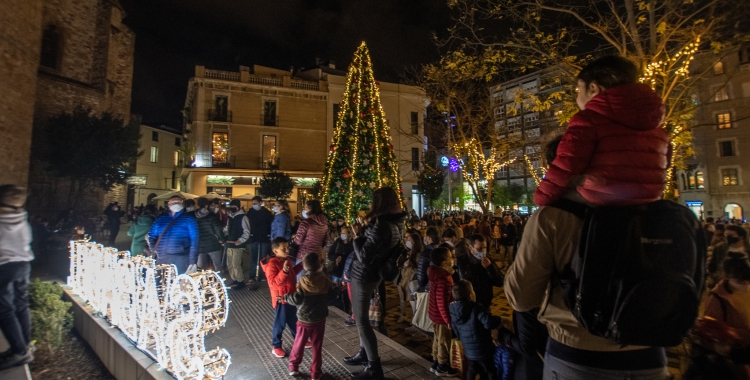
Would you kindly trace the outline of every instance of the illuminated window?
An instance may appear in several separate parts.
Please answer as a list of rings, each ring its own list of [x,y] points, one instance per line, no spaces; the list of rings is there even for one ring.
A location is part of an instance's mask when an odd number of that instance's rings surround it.
[[[725,141],[721,141],[719,142],[719,146],[720,156],[723,157],[730,157],[735,155],[734,149],[733,142],[732,140],[727,140]]]
[[[179,151],[174,151],[174,166],[179,166]]]
[[[724,70],[723,63],[721,62],[717,62],[713,67],[713,71],[715,75],[717,75],[724,74]]]
[[[716,90],[714,97],[714,101],[719,102],[728,100],[729,98],[727,91],[726,86],[722,86]]]
[[[262,135],[262,168],[275,168],[278,164],[277,137],[278,136],[272,135]]]
[[[213,165],[222,164],[228,163],[228,152],[229,148],[228,139],[228,133],[224,132],[217,133],[213,133],[212,144],[212,161]]]
[[[696,188],[696,184],[695,177],[693,176],[689,176],[688,183],[688,189],[692,189],[691,190]]]
[[[695,175],[696,185],[697,183],[697,189],[704,189],[704,179],[703,174],[701,171],[697,171]]]
[[[728,129],[732,128],[732,124],[731,117],[730,113],[720,113],[722,114],[717,114],[716,118],[717,118],[718,129]]]
[[[725,186],[734,186],[738,185],[738,169],[734,168],[721,169],[722,177],[722,184]]]
[[[150,158],[150,162],[153,163],[157,163],[158,161],[158,147],[154,146],[151,147]]]

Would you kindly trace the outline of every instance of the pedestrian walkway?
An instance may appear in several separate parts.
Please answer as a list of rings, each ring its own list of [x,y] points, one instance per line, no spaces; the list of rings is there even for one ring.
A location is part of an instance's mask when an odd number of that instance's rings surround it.
[[[232,355],[232,363],[224,379],[290,379],[288,367],[288,358],[277,358],[271,354],[271,331],[274,315],[267,286],[263,281],[261,288],[256,291],[245,289],[237,291],[230,291],[230,312],[226,326],[215,332],[206,336],[206,347],[225,347]],[[360,345],[356,327],[343,324],[346,314],[331,306],[326,328],[323,349],[323,379],[333,379],[348,380],[351,372],[361,370],[361,366],[348,366],[343,363],[342,358],[355,353]],[[391,339],[377,332],[378,346],[386,378],[409,380],[438,378],[429,371],[430,362]],[[309,374],[310,351],[306,350],[305,357],[300,367],[300,373]],[[283,338],[283,349],[288,352],[291,348],[294,340],[286,329]]]

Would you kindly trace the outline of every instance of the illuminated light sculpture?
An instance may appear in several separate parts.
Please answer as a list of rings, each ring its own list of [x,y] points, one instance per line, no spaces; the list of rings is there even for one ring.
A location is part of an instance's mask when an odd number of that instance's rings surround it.
[[[215,272],[209,271],[177,275],[175,265],[157,265],[153,259],[141,256],[131,257],[128,251],[121,252],[92,242],[70,242],[71,261],[68,285],[98,313],[119,329],[142,350],[178,379],[210,379],[223,377],[231,363],[231,357],[227,350],[219,348],[206,352],[204,341],[205,334],[216,330],[225,324],[229,310],[229,300],[222,279]]]

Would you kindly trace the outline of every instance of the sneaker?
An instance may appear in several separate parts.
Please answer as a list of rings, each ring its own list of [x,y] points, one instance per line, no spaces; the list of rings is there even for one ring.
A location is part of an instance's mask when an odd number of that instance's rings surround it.
[[[311,341],[309,341],[305,343],[305,349],[309,349],[313,347],[313,345]]]
[[[249,280],[244,283],[250,290],[256,290],[259,288],[259,284],[254,280]]]
[[[271,352],[272,354],[278,358],[282,358],[286,357],[287,353],[281,348],[273,348]]]
[[[449,366],[450,365],[438,365],[435,370],[436,371],[433,371],[437,376],[442,377],[456,377],[458,374],[458,370]]]
[[[344,324],[347,326],[354,326],[356,325],[356,321],[350,316],[349,318],[345,319]]]
[[[301,373],[297,370],[290,370],[289,375],[295,377],[299,376],[300,374]]]
[[[244,282],[235,281],[228,287],[232,290],[240,290],[244,288],[246,286]]]
[[[435,373],[436,370],[438,366],[438,362],[437,361],[433,361],[431,366],[429,370],[430,372]]]
[[[0,371],[10,368],[26,364],[31,362],[34,358],[33,354],[29,349],[23,354],[11,354],[1,359],[0,360]]]

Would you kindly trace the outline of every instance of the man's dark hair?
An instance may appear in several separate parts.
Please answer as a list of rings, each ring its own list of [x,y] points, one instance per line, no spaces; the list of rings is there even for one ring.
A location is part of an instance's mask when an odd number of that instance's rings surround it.
[[[447,238],[451,239],[457,236],[455,231],[453,229],[449,228],[448,228],[443,232],[442,237],[443,238]]]
[[[722,267],[725,277],[743,281],[750,281],[750,263],[747,254],[738,252],[728,252],[726,257],[722,263]]]
[[[303,268],[309,272],[314,272],[318,271],[321,267],[321,261],[319,255],[316,253],[308,253],[303,260]]]
[[[150,214],[156,214],[157,210],[156,205],[152,204],[149,204],[144,207],[145,213]]]
[[[261,196],[256,196],[252,198],[251,201],[257,201],[258,203],[262,203],[263,201]]]
[[[706,219],[706,223],[714,223],[715,219],[712,217],[707,217]]]
[[[619,85],[637,83],[639,72],[635,64],[631,61],[624,57],[615,55],[608,55],[595,60],[584,67],[579,73],[577,78],[585,82],[586,86],[592,83],[595,83],[603,88],[608,89]]]
[[[716,231],[724,231],[726,227],[724,224],[719,223],[718,225],[717,223],[715,227]]]
[[[195,200],[191,199],[187,199],[184,203],[184,205],[186,208],[189,207],[194,207],[196,203]]]
[[[559,135],[550,141],[545,145],[543,154],[547,165],[550,166],[556,157],[558,147],[562,139],[562,135]]]
[[[198,202],[197,203],[199,208],[203,208],[211,204],[211,201],[209,199],[205,198],[198,198]]]
[[[480,234],[474,234],[470,236],[469,241],[470,245],[473,246],[477,241],[481,242],[485,242],[486,240],[484,236]]]
[[[473,292],[473,287],[470,281],[464,280],[460,280],[453,286],[452,291],[452,295],[455,301],[470,301],[471,297],[471,293]]]
[[[284,243],[288,243],[288,240],[283,237],[277,237],[272,240],[272,249],[276,249],[280,247],[280,245]]]
[[[435,265],[440,266],[446,261],[448,256],[450,252],[447,248],[441,247],[435,248],[437,249],[432,250],[430,257],[431,261],[431,263]]]
[[[429,237],[431,239],[432,243],[432,244],[436,244],[439,240],[439,232],[437,228],[433,226],[426,228],[425,235],[425,237]]]

